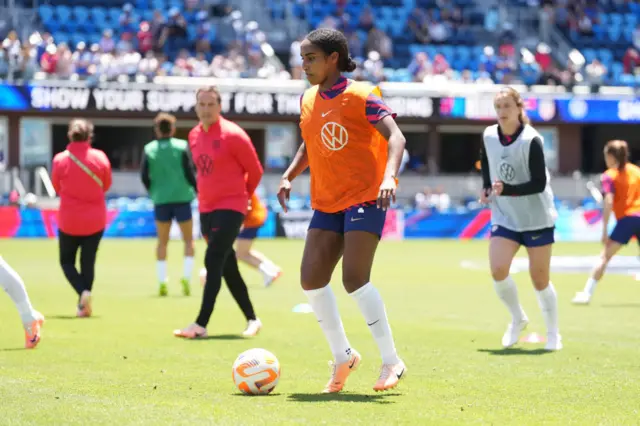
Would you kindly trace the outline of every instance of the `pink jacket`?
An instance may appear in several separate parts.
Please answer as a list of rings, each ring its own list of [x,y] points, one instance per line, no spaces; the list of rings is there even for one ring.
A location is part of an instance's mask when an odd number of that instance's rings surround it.
[[[60,198],[60,205],[58,215],[58,228],[66,234],[77,236],[85,236],[94,234],[104,229],[106,225],[106,209],[105,194],[112,184],[112,174],[110,162],[103,151],[92,148],[88,142],[72,142],[67,147],[67,151],[59,153],[53,158],[52,175],[52,183]],[[93,177],[72,159],[68,152],[74,156],[93,173]]]

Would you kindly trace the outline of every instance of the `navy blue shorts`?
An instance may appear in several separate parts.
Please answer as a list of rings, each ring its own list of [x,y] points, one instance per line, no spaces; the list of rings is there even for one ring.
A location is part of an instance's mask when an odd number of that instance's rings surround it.
[[[252,240],[256,238],[257,238],[258,231],[261,227],[244,227],[240,232],[237,238],[240,239]]]
[[[315,210],[308,229],[319,229],[331,231],[341,234],[344,234],[350,231],[363,231],[372,233],[381,237],[384,226],[387,211],[377,208],[375,201],[351,207],[342,212],[334,213],[326,213]]]
[[[500,237],[514,241],[526,247],[539,247],[555,243],[554,234],[555,227],[545,228],[540,230],[519,232],[511,230],[501,226],[493,225],[491,229],[491,237]]]
[[[627,244],[631,238],[631,237],[635,236],[640,239],[640,216],[626,216],[618,220],[610,236],[610,240],[617,242],[623,245]]]
[[[170,222],[174,219],[179,223],[187,221],[192,219],[192,211],[190,203],[172,203],[168,204],[155,205],[155,220],[159,222]]]

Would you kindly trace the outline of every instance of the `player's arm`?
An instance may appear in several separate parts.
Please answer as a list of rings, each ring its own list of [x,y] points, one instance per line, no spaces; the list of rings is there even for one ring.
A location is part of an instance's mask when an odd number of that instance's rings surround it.
[[[365,112],[368,120],[388,142],[388,156],[384,179],[391,178],[397,178],[403,158],[406,142],[405,137],[395,121],[395,115],[390,108],[382,99],[380,90],[376,87],[369,95],[366,100],[365,107]]]
[[[140,174],[141,180],[143,184],[147,191],[149,191],[151,183],[150,180],[148,161],[147,156],[145,151],[143,151],[142,156],[140,170]]]
[[[492,187],[490,176],[488,158],[483,144],[480,149],[480,163],[483,183],[482,186],[486,193],[488,194]]]
[[[242,166],[246,174],[246,184],[247,192],[251,195],[254,193],[261,179],[264,172],[263,168],[261,164],[254,146],[249,136],[244,131],[236,136],[237,138],[237,143],[233,144],[235,152],[235,156]]]
[[[614,187],[613,180],[609,174],[605,173],[601,176],[602,189],[604,194],[603,201],[602,221],[603,227],[603,236],[606,236],[608,231],[608,225],[611,215],[613,208],[614,196],[615,192]]]
[[[183,153],[182,160],[182,165],[185,177],[188,183],[192,186],[195,191],[197,191],[196,175],[195,166],[192,160],[191,153],[190,155],[190,150],[187,146]]]
[[[52,166],[51,179],[53,187],[57,194],[59,194],[61,189],[60,165],[60,158],[57,154],[53,159]]]
[[[102,151],[103,166],[104,170],[103,183],[103,190],[105,193],[111,188],[112,182],[112,167],[107,155]]]
[[[283,175],[281,179],[287,180],[291,182],[299,175],[307,169],[309,165],[305,142],[303,141],[295,155],[290,165]]]
[[[531,177],[530,181],[516,185],[510,185],[503,182],[504,187],[501,196],[523,196],[541,193],[544,191],[547,184],[546,167],[544,156],[542,140],[538,137],[534,137],[530,144],[529,167]]]

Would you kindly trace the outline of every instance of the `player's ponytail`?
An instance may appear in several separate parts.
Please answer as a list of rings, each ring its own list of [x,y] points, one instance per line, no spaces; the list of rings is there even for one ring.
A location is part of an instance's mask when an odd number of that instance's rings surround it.
[[[341,62],[340,71],[343,72],[352,72],[356,70],[357,66],[357,65],[353,59],[349,56],[345,57],[347,58],[341,58]]]
[[[617,168],[622,171],[625,167],[628,161],[629,155],[628,145],[626,141],[620,140],[610,140],[606,145],[604,151],[605,155],[611,155],[615,160],[617,164]]]

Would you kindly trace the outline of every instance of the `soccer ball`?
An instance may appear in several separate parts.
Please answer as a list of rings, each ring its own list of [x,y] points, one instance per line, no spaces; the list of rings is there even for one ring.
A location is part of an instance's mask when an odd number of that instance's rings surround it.
[[[245,394],[250,395],[262,395],[269,394],[276,386],[280,377],[280,365],[275,355],[265,349],[255,348],[241,353],[234,362],[232,370],[232,376],[235,384],[238,389]]]

